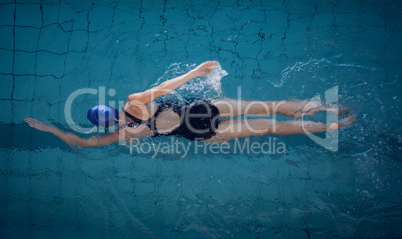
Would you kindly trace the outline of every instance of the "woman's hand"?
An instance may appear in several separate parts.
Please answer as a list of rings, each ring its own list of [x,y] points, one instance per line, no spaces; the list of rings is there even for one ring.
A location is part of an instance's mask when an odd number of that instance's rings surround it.
[[[132,103],[132,105],[137,105],[146,104],[163,95],[165,95],[173,91],[195,77],[204,77],[210,74],[216,67],[218,63],[217,61],[208,61],[201,64],[194,69],[189,72],[185,74],[170,80],[166,81],[155,87],[143,92],[139,93],[134,93],[128,96],[126,101]]]
[[[53,134],[73,148],[75,150],[77,150],[77,146],[81,148],[88,147],[105,146],[117,142],[121,141],[125,141],[125,138],[121,139],[118,131],[101,136],[97,135],[87,139],[82,138],[72,133],[65,132],[53,126],[44,123],[38,120],[31,118],[25,118],[24,121],[29,124],[29,126],[38,130],[51,133]]]
[[[24,121],[29,124],[29,126],[38,130],[46,132],[50,132],[52,127],[52,126],[46,124],[42,122],[32,118],[25,118]]]
[[[194,69],[194,71],[198,77],[204,77],[210,74],[216,67],[218,63],[217,61],[208,61],[201,64]]]

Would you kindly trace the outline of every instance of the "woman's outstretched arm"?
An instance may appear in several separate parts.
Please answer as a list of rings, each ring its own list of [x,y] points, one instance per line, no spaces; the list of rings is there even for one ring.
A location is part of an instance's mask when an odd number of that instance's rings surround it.
[[[38,130],[51,133],[53,134],[63,141],[69,145],[74,148],[75,145],[82,148],[87,147],[92,147],[103,146],[118,142],[126,139],[120,139],[118,131],[115,131],[112,133],[104,135],[97,135],[87,139],[82,138],[72,133],[65,132],[53,126],[44,123],[38,120],[31,118],[25,118],[25,122],[29,124],[29,126]]]
[[[185,74],[170,80],[166,81],[155,87],[143,92],[137,93],[132,94],[128,96],[127,101],[135,101],[139,103],[145,104],[152,101],[160,96],[165,95],[173,91],[195,77],[204,77],[208,75],[215,69],[218,62],[216,61],[208,61],[203,63],[193,70],[192,70]]]

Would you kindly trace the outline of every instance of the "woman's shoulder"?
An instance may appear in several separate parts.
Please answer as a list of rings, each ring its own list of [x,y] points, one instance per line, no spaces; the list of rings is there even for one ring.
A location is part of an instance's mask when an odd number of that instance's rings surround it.
[[[151,117],[156,111],[159,107],[159,106],[160,105],[153,101],[149,102],[145,104],[143,102],[133,101],[126,101],[124,107],[123,105],[123,110],[124,110],[138,118],[144,120],[151,118]]]

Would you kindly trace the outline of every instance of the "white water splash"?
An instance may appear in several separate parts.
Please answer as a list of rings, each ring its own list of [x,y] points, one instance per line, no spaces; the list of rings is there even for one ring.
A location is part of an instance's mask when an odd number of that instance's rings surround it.
[[[288,80],[296,78],[297,72],[310,72],[312,77],[316,76],[318,69],[329,65],[332,66],[345,67],[354,68],[358,68],[370,71],[378,70],[376,68],[366,67],[358,64],[354,64],[336,63],[335,60],[339,58],[343,55],[337,55],[331,58],[334,59],[329,59],[325,58],[319,59],[312,58],[305,62],[297,62],[292,66],[285,68],[281,73],[281,78],[279,82],[275,82],[268,80],[274,87],[279,88],[283,86]]]
[[[218,96],[221,96],[222,94],[221,84],[221,80],[223,77],[228,75],[228,73],[224,70],[222,68],[220,64],[218,63],[217,67],[211,74],[206,77],[206,80],[207,84],[211,85],[218,94]]]
[[[186,97],[213,98],[217,98],[222,97],[223,93],[221,87],[221,79],[228,74],[225,70],[224,71],[218,62],[217,68],[210,74],[206,77],[198,78],[198,77],[191,80],[177,89],[176,89],[174,93],[168,95],[179,95],[182,97]],[[168,68],[152,87],[156,86],[163,82],[167,80],[172,79],[186,73],[196,67],[196,64],[172,63]]]

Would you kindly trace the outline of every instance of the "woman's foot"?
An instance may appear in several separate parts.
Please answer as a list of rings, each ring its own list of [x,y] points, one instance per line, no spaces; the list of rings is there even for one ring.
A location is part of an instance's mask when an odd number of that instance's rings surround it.
[[[314,107],[315,102],[314,104],[314,102],[306,105],[306,106],[303,110],[305,111],[301,113],[304,115],[307,115],[314,116],[316,112],[325,111],[330,112],[337,116],[346,116],[349,114],[350,110],[351,109],[344,107],[346,106],[340,106],[336,104],[328,104],[327,106],[323,106],[318,104]]]
[[[340,106],[336,104],[328,104],[328,106],[324,109],[327,111],[333,113],[338,116],[347,116],[349,114],[350,110],[351,109],[344,107],[346,106]]]
[[[356,122],[356,115],[351,115],[353,116],[350,116],[339,121],[340,122],[330,124],[329,128],[332,130],[338,130],[340,128],[351,125],[355,120]]]
[[[327,111],[332,113],[336,115],[337,116],[346,116],[348,115],[350,110],[344,106],[340,106],[336,104],[331,104],[323,105],[318,101],[314,100],[310,100],[308,101],[293,101],[287,102],[281,106],[280,105],[280,110],[285,113],[283,114],[286,116],[290,116],[293,118],[298,118],[302,117],[306,115],[313,116],[318,112],[323,111]]]
[[[290,116],[294,119],[296,118],[300,118],[306,115],[314,116],[314,114],[320,111],[326,109],[321,106],[321,103],[316,101],[310,100],[301,101],[297,100],[292,100],[294,101],[290,101],[286,102],[278,107],[278,108],[280,112],[276,112],[286,116]]]

